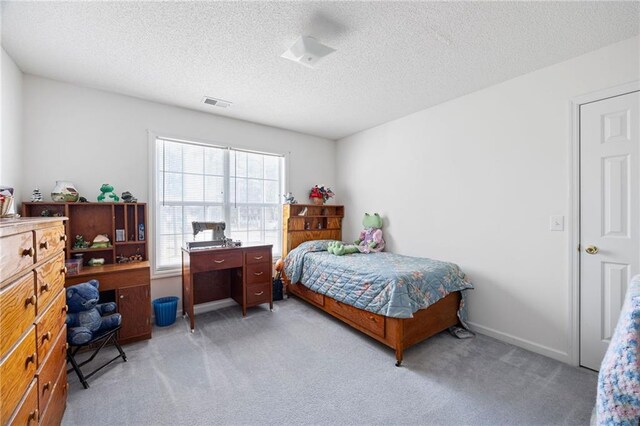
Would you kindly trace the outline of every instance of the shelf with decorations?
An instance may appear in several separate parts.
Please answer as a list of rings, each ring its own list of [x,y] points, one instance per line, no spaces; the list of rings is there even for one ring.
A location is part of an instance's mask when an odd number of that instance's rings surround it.
[[[342,234],[342,220],[344,216],[344,206],[339,205],[293,204],[285,204],[283,207],[283,258],[289,252],[291,247],[295,247],[299,241],[319,239],[341,240]]]
[[[24,202],[22,206],[22,215],[26,217],[51,216],[67,216],[68,220],[65,225],[67,238],[66,251],[67,260],[75,257],[73,255],[88,253],[92,254],[83,257],[83,265],[87,266],[92,257],[104,259],[105,264],[117,263],[118,259],[141,261],[148,261],[146,203],[76,202]],[[92,243],[100,235],[107,236],[109,247],[91,248]],[[76,241],[76,236],[81,236],[86,246]]]

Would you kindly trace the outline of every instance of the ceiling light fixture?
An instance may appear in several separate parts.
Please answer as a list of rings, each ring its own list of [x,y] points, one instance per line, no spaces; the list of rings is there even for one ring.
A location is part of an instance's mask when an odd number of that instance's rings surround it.
[[[313,68],[325,57],[336,50],[321,43],[314,38],[309,36],[302,36],[286,51],[280,56],[308,67]]]

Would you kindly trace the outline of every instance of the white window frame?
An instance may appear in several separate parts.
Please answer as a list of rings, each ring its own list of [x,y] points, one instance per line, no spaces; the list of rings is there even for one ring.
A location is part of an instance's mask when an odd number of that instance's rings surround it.
[[[151,268],[151,279],[167,278],[181,275],[181,268],[159,270],[157,266],[156,251],[156,227],[158,216],[156,189],[157,181],[157,172],[156,167],[157,163],[156,140],[161,139],[175,142],[217,148],[226,150],[225,155],[224,171],[225,175],[224,184],[225,195],[223,203],[225,220],[229,220],[231,215],[230,188],[229,151],[231,150],[282,157],[283,161],[281,171],[280,181],[281,187],[279,192],[283,193],[288,186],[289,152],[268,152],[237,146],[231,146],[227,144],[195,138],[187,138],[148,130],[149,172],[149,241],[149,257]],[[273,253],[274,262],[281,253]],[[282,232],[279,233],[280,244],[282,248]],[[259,204],[247,203],[247,206],[258,206]]]

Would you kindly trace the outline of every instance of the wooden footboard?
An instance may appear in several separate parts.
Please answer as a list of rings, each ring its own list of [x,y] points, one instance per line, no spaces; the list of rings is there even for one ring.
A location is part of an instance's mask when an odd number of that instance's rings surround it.
[[[461,297],[459,292],[452,293],[430,306],[415,313],[413,318],[390,318],[359,309],[313,291],[301,284],[287,284],[287,291],[337,318],[351,326],[395,350],[396,356],[396,367],[401,365],[404,350],[458,323],[457,313]]]

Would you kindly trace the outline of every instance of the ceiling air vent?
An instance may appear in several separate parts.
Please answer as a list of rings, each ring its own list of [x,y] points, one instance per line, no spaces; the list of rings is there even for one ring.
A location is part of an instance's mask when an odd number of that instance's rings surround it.
[[[204,103],[210,105],[223,108],[228,108],[232,103],[232,102],[220,99],[204,96],[203,100]]]

